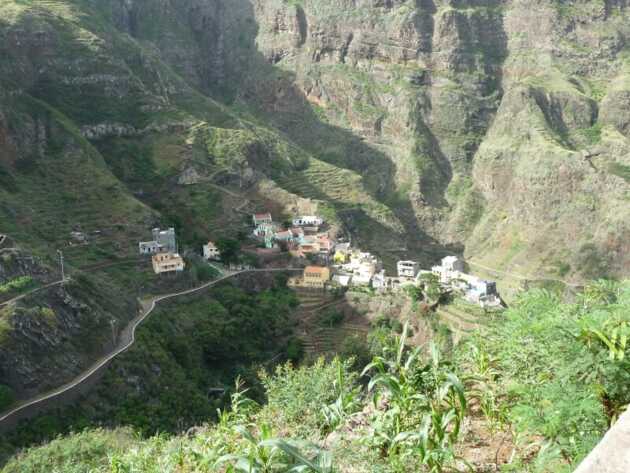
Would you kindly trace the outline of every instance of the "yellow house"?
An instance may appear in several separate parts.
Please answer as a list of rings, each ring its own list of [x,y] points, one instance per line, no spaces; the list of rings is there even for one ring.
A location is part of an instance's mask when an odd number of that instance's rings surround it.
[[[347,253],[340,251],[336,251],[334,255],[334,260],[335,264],[345,264],[347,261]]]
[[[346,264],[349,260],[349,258],[352,252],[351,248],[349,243],[342,243],[336,245],[335,249],[334,260],[335,264]]]
[[[303,276],[290,278],[287,284],[291,287],[296,287],[316,289],[324,289],[330,280],[331,276],[330,269],[326,267],[311,266],[307,266],[304,271]]]
[[[159,274],[169,272],[179,272],[184,270],[185,266],[184,260],[179,254],[173,253],[160,253],[153,255],[152,260],[153,269],[156,274]]]
[[[317,288],[324,288],[326,284],[330,281],[330,270],[326,267],[309,266],[305,268],[303,282],[304,280],[304,287]]]

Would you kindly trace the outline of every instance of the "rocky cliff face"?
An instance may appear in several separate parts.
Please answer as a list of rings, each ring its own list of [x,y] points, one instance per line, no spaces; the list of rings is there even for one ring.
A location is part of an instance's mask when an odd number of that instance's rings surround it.
[[[14,60],[5,64],[3,73],[75,120],[88,139],[172,132],[172,126],[191,127],[195,120],[179,122],[194,93],[192,86],[228,106],[247,111],[313,158],[353,173],[336,180],[345,184],[354,179],[365,197],[348,199],[317,181],[320,170],[285,169],[276,174],[253,162],[249,165],[297,195],[332,201],[362,233],[370,224],[383,227],[399,245],[417,251],[428,245],[452,244],[466,249],[467,256],[497,269],[511,269],[527,275],[572,275],[576,278],[620,274],[627,269],[627,226],[623,223],[627,199],[629,99],[626,57],[628,7],[624,1],[525,2],[516,0],[316,1],[200,0],[188,1],[111,0],[77,2],[73,10],[102,16],[112,28],[102,31],[86,20],[71,48],[64,48],[61,25],[36,16],[5,33],[7,54]],[[243,154],[248,161],[260,160],[261,149]],[[298,181],[309,181],[316,189],[308,192]],[[87,97],[98,102],[95,110],[82,101]],[[38,32],[17,39],[28,27]],[[369,210],[357,213],[357,203]],[[61,51],[62,60],[49,60]]]
[[[476,264],[529,276],[580,280],[605,275],[627,275],[630,271],[630,205],[630,70],[628,50],[630,6],[626,1],[424,0],[69,0],[30,2],[7,0],[0,8],[0,231],[11,234],[20,246],[49,261],[54,249],[67,246],[71,231],[104,235],[102,242],[79,249],[67,260],[74,269],[113,257],[132,257],[135,244],[155,222],[179,223],[188,242],[230,231],[234,194],[218,193],[212,182],[232,185],[232,191],[246,192],[262,206],[299,202],[344,225],[359,242],[391,262],[405,253],[428,264],[447,252],[462,251]],[[110,283],[131,298],[125,275],[115,274]],[[21,391],[29,384],[26,377],[11,382]],[[76,299],[89,306],[85,293]]]
[[[627,58],[628,12],[626,2],[574,2],[474,1],[429,1],[380,1],[314,2],[256,1],[254,10],[259,29],[256,45],[267,61],[292,74],[296,86],[313,106],[334,125],[350,130],[386,155],[393,165],[385,193],[394,193],[409,204],[420,227],[439,242],[463,242],[468,256],[498,269],[507,267],[524,274],[573,274],[576,278],[628,272],[628,226],[622,222],[627,214],[628,176]]]

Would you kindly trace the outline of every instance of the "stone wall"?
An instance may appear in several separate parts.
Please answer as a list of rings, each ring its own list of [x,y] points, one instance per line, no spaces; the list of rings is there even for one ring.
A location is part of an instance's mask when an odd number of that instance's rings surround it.
[[[630,472],[630,408],[607,433],[600,443],[573,473],[626,473]]]

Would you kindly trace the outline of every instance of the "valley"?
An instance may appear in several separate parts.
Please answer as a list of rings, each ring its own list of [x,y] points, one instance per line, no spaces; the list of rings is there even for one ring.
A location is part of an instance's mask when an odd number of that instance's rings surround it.
[[[625,0],[367,0],[5,0],[0,6],[0,412],[24,408],[0,441],[0,462],[7,471],[47,471],[40,461],[59,445],[72,453],[59,456],[58,471],[231,471],[241,460],[220,461],[223,455],[245,455],[244,445],[257,444],[280,463],[267,471],[288,471],[302,460],[269,439],[285,438],[318,466],[304,471],[415,471],[465,468],[462,457],[473,462],[475,471],[572,471],[627,406],[627,279],[630,274],[630,92],[629,69],[630,7]],[[428,406],[370,381],[386,373],[430,401],[436,412],[456,418],[441,438],[430,428],[437,464],[418,436]],[[138,250],[155,229],[173,229],[178,243],[160,261]],[[432,382],[405,384],[406,374],[392,353],[398,342],[405,357],[420,348],[409,368],[419,380],[434,365]],[[310,215],[323,221],[317,230],[297,231],[291,221]],[[274,228],[252,226],[252,216],[269,213]],[[128,444],[154,458],[145,464],[125,451]],[[448,399],[438,399],[436,386],[451,378]],[[455,403],[460,383],[465,388],[467,407]],[[74,442],[87,444],[86,464],[72,462],[83,455]],[[399,263],[413,263],[414,275],[400,274]],[[204,258],[202,248],[212,245],[220,256]],[[455,256],[463,265],[448,269],[444,258]],[[559,394],[564,388],[576,397],[572,406]],[[333,454],[336,464],[326,470],[324,453]],[[339,262],[335,245],[350,245]],[[252,444],[241,428],[260,438]],[[329,280],[313,275],[329,269]],[[378,393],[381,404],[367,401]]]

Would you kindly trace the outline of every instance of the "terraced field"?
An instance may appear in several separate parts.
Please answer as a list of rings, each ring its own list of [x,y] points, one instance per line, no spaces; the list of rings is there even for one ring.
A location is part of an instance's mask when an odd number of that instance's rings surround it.
[[[440,306],[437,311],[437,315],[440,321],[449,327],[453,335],[453,342],[456,343],[464,337],[483,325],[487,324],[492,316],[491,314],[484,315],[480,313],[476,313],[478,308],[471,305],[470,309],[462,307],[462,305],[458,303]]]
[[[79,162],[73,159],[59,158],[47,163],[46,176],[37,173],[27,174],[17,179],[19,193],[3,195],[3,210],[14,218],[6,219],[7,228],[3,228],[17,240],[34,243],[45,241],[51,250],[67,246],[71,231],[78,230],[88,233],[98,230],[112,234],[124,233],[123,242],[140,236],[145,226],[144,221],[152,219],[152,212],[128,194],[107,172],[89,159]]]
[[[329,201],[334,207],[337,212],[341,212],[356,209],[361,209],[370,217],[397,232],[403,232],[403,227],[391,210],[383,204],[377,201],[365,188],[362,177],[352,171],[340,168],[316,159],[311,159],[309,167],[302,171],[295,172],[286,177],[276,180],[277,184],[288,191],[302,197],[323,201]]]
[[[345,298],[336,298],[325,292],[313,292],[299,291],[298,295],[300,302],[300,326],[298,332],[303,343],[306,356],[313,358],[323,356],[332,355],[340,349],[345,339],[356,334],[367,336],[369,329],[369,323],[362,324],[355,320],[344,321],[341,325],[334,327],[323,327],[318,324],[318,318],[324,310],[343,306]]]

